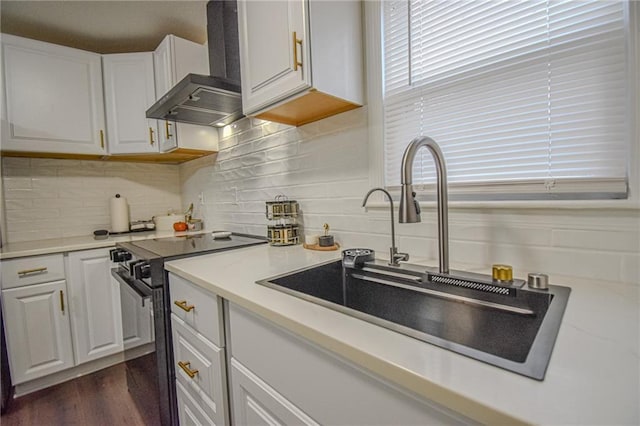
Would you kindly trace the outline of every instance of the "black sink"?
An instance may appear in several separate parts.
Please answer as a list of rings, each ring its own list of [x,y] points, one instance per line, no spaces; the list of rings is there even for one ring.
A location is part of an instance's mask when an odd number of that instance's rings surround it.
[[[381,263],[371,262],[360,268],[343,268],[342,261],[335,261],[257,282],[331,308],[462,354],[539,380],[543,380],[570,291],[568,287],[552,286],[545,291],[514,288],[499,295],[492,291],[474,289],[430,281],[422,266],[405,265],[401,268],[388,268]]]

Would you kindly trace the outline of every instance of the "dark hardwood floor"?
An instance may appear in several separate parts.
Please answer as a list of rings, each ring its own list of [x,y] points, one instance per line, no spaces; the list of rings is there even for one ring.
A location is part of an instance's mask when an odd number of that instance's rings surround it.
[[[77,426],[123,425],[130,426],[159,424],[157,417],[141,416],[127,390],[124,364],[119,364],[112,367],[12,400],[6,413],[0,419],[1,426],[28,425],[48,426],[53,425]]]

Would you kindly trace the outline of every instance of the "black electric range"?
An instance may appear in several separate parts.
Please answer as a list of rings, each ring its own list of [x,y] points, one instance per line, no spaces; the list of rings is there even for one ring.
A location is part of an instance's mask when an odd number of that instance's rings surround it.
[[[175,384],[175,370],[173,362],[170,313],[170,294],[168,282],[168,275],[164,268],[164,263],[170,260],[268,243],[266,238],[232,233],[228,238],[214,239],[210,232],[198,234],[157,238],[129,242],[117,243],[116,248],[111,250],[111,260],[118,265],[112,269],[112,275],[138,299],[137,303],[142,307],[151,301],[154,336],[155,340],[155,351],[140,357],[137,351],[125,349],[125,356],[128,388],[141,413],[146,418],[147,424],[178,425]]]

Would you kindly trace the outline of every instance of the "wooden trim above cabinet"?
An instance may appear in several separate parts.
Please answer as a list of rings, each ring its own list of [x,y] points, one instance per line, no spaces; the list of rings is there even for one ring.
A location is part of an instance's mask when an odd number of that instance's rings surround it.
[[[178,148],[178,149],[165,153],[141,154],[113,155],[91,155],[62,153],[34,152],[0,151],[0,156],[7,157],[46,158],[102,161],[121,162],[151,163],[168,164],[178,164],[206,156],[217,154],[217,151],[209,151],[193,149]]]
[[[254,115],[260,119],[296,126],[299,126],[360,107],[361,105],[352,103],[316,90],[312,89],[302,95],[274,107],[270,107],[267,111]]]

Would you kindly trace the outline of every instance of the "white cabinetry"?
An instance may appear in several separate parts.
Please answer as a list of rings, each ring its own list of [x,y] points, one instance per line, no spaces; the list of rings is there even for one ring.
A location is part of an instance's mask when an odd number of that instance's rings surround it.
[[[169,278],[172,306],[171,318],[179,418],[181,424],[211,424],[222,425],[229,424],[226,369],[222,313],[222,299],[173,274],[169,274]]]
[[[208,54],[206,46],[195,43],[172,35],[167,35],[153,53],[155,76],[155,91],[158,99],[165,95],[171,88],[189,73],[209,75]],[[218,151],[218,136],[217,129],[211,127],[194,125],[158,120],[159,126],[158,139],[161,152],[168,152],[178,148],[211,151]]]
[[[359,1],[332,2],[313,0],[288,0],[284,1],[239,1],[238,6],[243,112],[247,115],[287,124],[300,125],[361,106],[363,102],[363,60],[361,14],[361,6]]]
[[[62,254],[56,255],[31,257],[5,261],[2,262],[2,299],[10,369],[13,383],[18,384],[54,373],[74,366],[65,279],[59,279],[59,271],[64,271]],[[49,281],[53,278],[58,280]]]
[[[277,392],[236,360],[231,359],[231,390],[232,394],[234,419],[237,424],[248,425],[314,425],[318,424],[292,403]]]
[[[419,400],[340,358],[291,333],[229,302],[229,333],[227,339],[231,353],[231,383],[233,419],[239,424],[362,424],[474,424],[471,420],[429,401]]]
[[[15,151],[79,154],[106,154],[104,134],[105,127],[101,61],[100,55],[80,50],[38,41],[2,34],[3,77],[2,82],[4,92],[2,114],[2,150]]]
[[[155,102],[155,96],[153,54],[149,52],[136,53],[110,54],[102,57],[105,100],[107,123],[107,137],[110,154],[148,153],[159,152],[157,131],[158,123],[153,119],[146,119],[146,109]]]
[[[71,318],[76,362],[79,364],[123,351],[123,339],[120,292],[119,283],[110,275],[110,268],[109,249],[95,249],[68,253],[68,285],[69,289]]]

